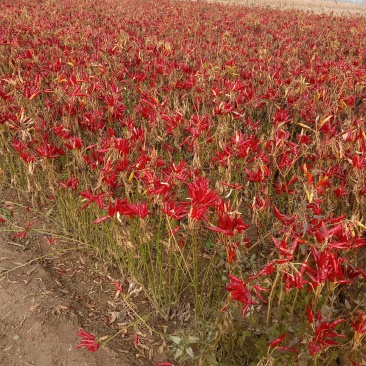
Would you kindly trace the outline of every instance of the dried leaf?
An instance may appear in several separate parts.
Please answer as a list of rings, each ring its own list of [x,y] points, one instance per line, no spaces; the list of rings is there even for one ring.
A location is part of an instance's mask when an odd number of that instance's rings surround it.
[[[199,342],[200,339],[197,337],[193,336],[189,336],[188,338],[188,342],[192,344],[195,343]]]
[[[114,311],[115,312],[110,312],[108,313],[110,317],[108,324],[109,325],[116,321],[118,319],[120,312]]]

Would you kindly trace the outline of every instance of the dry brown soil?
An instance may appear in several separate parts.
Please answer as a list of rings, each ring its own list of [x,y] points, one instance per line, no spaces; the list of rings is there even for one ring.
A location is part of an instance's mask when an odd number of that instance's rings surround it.
[[[167,360],[166,349],[161,337],[149,333],[145,326],[137,321],[133,309],[140,315],[151,313],[150,305],[138,291],[138,287],[131,279],[119,277],[119,272],[105,266],[101,260],[90,255],[87,251],[78,249],[80,244],[57,238],[54,244],[50,245],[46,238],[51,236],[47,234],[55,224],[40,215],[49,209],[45,207],[27,214],[24,205],[18,206],[19,201],[10,190],[0,191],[0,203],[5,201],[8,207],[13,207],[14,215],[11,219],[11,224],[0,224],[0,366],[118,366],[153,365],[158,361]],[[80,339],[75,333],[82,328],[98,337],[110,336],[129,325],[129,330],[121,334],[106,346],[93,353],[83,349],[74,349]],[[28,221],[32,222],[35,229],[29,231],[25,239],[13,238],[19,227],[25,227]],[[132,289],[128,307],[122,295],[118,294],[113,281],[119,281],[125,290]],[[136,332],[140,334],[140,343],[136,346],[134,341]],[[68,252],[61,251],[67,248],[73,248]]]
[[[57,365],[61,366],[72,365],[83,365],[87,366],[108,365],[124,366],[131,365],[126,359],[106,348],[102,348],[96,353],[91,353],[85,350],[74,350],[74,346],[78,343],[78,337],[74,334],[81,326],[77,316],[72,308],[70,299],[65,290],[54,281],[42,264],[36,262],[15,271],[1,280],[0,288],[0,364],[4,366],[12,366],[31,365],[36,366]],[[24,252],[13,246],[6,243],[6,237],[2,236],[0,244],[0,264],[2,269],[15,267],[20,263],[27,263],[33,256],[32,251]]]

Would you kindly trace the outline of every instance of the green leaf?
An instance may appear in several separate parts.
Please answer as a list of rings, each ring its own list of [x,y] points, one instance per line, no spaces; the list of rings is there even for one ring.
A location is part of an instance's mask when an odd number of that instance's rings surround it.
[[[0,212],[4,213],[6,216],[8,221],[9,220],[10,220],[11,217],[10,210],[6,208],[2,207],[0,208]]]
[[[183,352],[179,347],[176,351],[174,358],[175,359],[177,359],[182,356]]]
[[[193,359],[194,357],[193,351],[191,347],[187,347],[189,348],[185,348],[187,349],[185,350],[188,355]]]
[[[177,336],[171,336],[173,335],[169,336],[170,340],[172,340],[175,344],[179,345],[177,344],[180,344],[181,340],[181,338]]]
[[[214,243],[210,240],[209,240],[205,242],[206,249],[210,251],[214,249]]]
[[[16,341],[20,339],[20,336],[19,335],[15,335],[12,339]]]
[[[332,353],[331,360],[336,360],[337,359],[339,355],[338,351],[335,351]]]

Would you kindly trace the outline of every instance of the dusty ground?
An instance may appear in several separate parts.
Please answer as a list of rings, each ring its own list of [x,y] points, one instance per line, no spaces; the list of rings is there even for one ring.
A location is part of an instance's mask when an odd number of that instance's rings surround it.
[[[34,223],[34,228],[44,228],[45,232],[53,226],[46,219],[31,211],[27,214],[25,208],[17,205],[8,192],[0,192],[0,203],[4,204],[4,197],[8,207],[12,206],[15,214],[11,219],[11,224],[0,224],[0,366],[7,366],[118,366],[153,365],[158,361],[165,361],[167,357],[162,339],[149,333],[143,325],[136,321],[135,315],[117,291],[113,281],[118,280],[126,290],[133,288],[133,280],[118,278],[118,272],[106,268],[97,258],[91,257],[84,251],[77,249],[78,244],[57,238],[54,244],[50,246],[46,235],[31,229],[24,239],[14,237],[17,225],[25,227],[28,220]],[[111,336],[130,324],[129,330],[123,333],[105,347],[101,347],[95,354],[83,349],[74,349],[81,339],[75,333],[82,328],[98,337]],[[130,307],[135,308],[139,314],[149,313],[151,310],[141,294],[136,291],[129,298]],[[137,347],[134,341],[136,332],[140,334],[140,342]],[[75,248],[67,253],[60,252],[61,248]],[[4,216],[4,212],[0,212],[0,216]]]
[[[339,15],[366,15],[366,5],[359,5],[345,2],[330,0],[221,0],[222,2],[235,4],[252,5],[267,5],[275,8],[286,9],[294,8],[306,11],[311,11],[317,13],[329,13],[333,12]]]
[[[102,348],[96,353],[91,353],[85,350],[74,350],[75,345],[78,344],[78,338],[74,332],[79,330],[80,326],[77,317],[70,308],[70,300],[67,296],[63,296],[61,289],[57,291],[50,275],[40,263],[34,263],[10,274],[0,282],[0,364],[6,366],[14,366],[29,365],[40,366],[53,365],[57,366],[76,365],[94,366],[103,365],[132,365],[124,358],[107,348]],[[6,244],[3,239],[0,245],[0,264],[2,268],[11,268],[19,263],[25,263],[31,259],[31,253],[20,252],[16,247]]]

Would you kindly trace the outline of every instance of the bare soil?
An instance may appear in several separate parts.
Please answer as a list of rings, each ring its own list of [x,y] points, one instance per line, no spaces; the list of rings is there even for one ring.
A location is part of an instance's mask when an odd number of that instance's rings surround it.
[[[51,276],[39,262],[32,265],[26,266],[3,279],[0,284],[0,364],[6,366],[32,365],[36,366],[57,365],[83,365],[87,366],[108,365],[122,366],[133,364],[107,348],[103,348],[96,353],[91,353],[85,350],[73,350],[79,341],[75,333],[81,326],[75,313],[71,307],[70,298],[63,293],[62,288],[58,289]],[[0,252],[1,268],[11,268],[21,263],[25,263],[33,257],[31,252],[25,253],[13,246],[7,244],[2,237]]]
[[[14,237],[14,226],[25,227],[29,221],[35,224],[31,227],[44,228],[45,233],[53,226],[41,214],[30,211],[27,215],[23,202],[22,207],[17,205],[14,194],[7,190],[0,193],[1,202],[14,209],[14,215],[11,219],[11,224],[0,224],[0,366],[105,366],[118,366],[153,365],[158,361],[165,361],[167,358],[165,345],[161,337],[149,333],[145,326],[138,322],[133,309],[141,315],[151,312],[151,307],[131,279],[122,279],[118,277],[119,272],[105,266],[101,260],[77,248],[78,244],[57,239],[52,246],[48,241],[49,235],[31,229],[24,239]],[[118,330],[130,326],[127,330],[123,332],[106,346],[93,353],[84,348],[74,349],[81,339],[75,334],[81,328],[99,338],[115,334]],[[133,289],[135,293],[130,295],[129,307],[115,288],[114,281],[118,281],[126,291]],[[135,333],[139,333],[139,345],[135,344]],[[44,207],[40,212],[45,213],[48,208]],[[160,330],[158,321],[155,329]],[[68,251],[61,251],[72,248]]]

